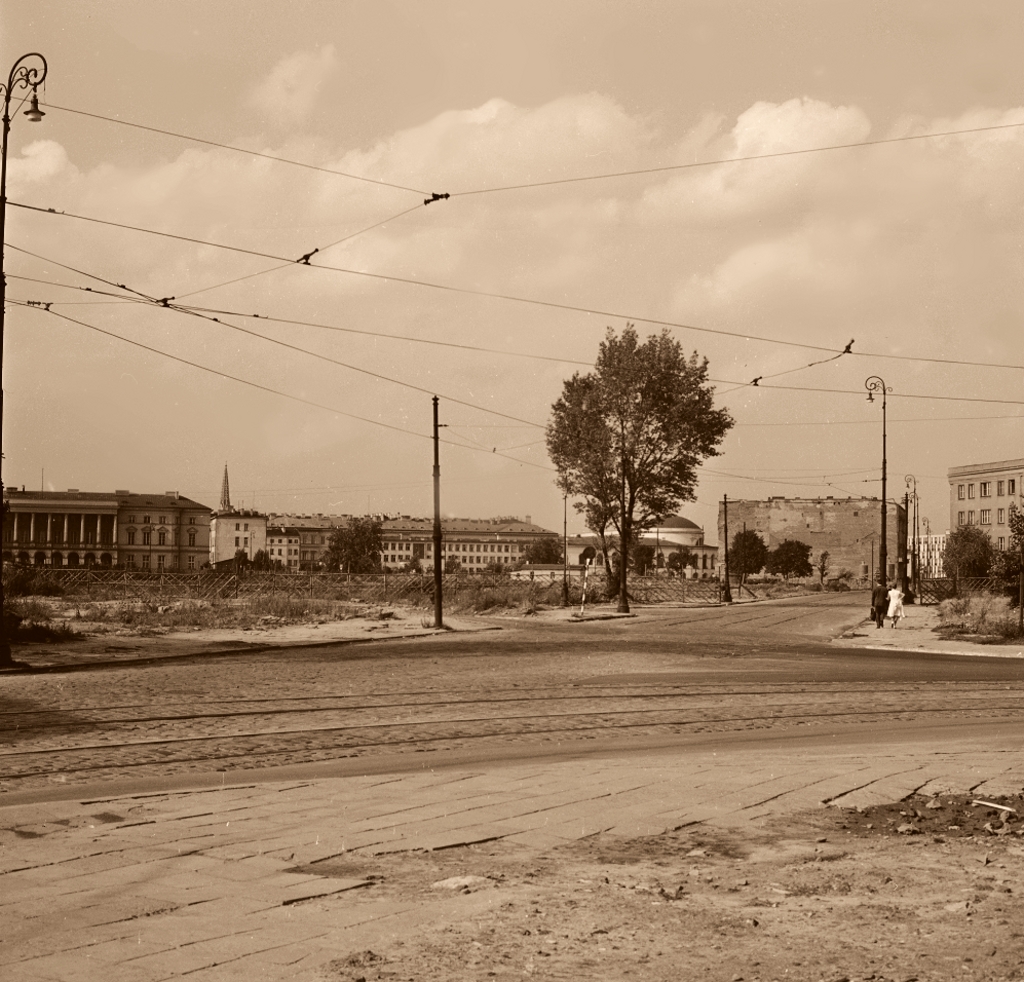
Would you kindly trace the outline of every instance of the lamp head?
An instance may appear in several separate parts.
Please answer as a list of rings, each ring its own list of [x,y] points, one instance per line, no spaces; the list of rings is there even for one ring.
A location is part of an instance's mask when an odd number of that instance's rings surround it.
[[[30,121],[35,122],[41,121],[45,114],[39,107],[38,103],[37,92],[33,89],[29,108],[25,110],[24,114]]]
[[[867,400],[869,403],[873,403],[874,399],[873,398],[873,394],[870,390],[868,394]]]

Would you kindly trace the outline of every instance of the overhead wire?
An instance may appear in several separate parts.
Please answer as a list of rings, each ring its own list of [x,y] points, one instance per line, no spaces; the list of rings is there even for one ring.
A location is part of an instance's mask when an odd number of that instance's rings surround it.
[[[8,201],[11,206],[38,213],[74,219],[272,260],[286,264],[306,265],[310,268],[367,278],[384,282],[395,282],[439,291],[526,304],[546,308],[598,316],[736,339],[826,352],[833,356],[849,353],[866,357],[929,362],[933,361],[977,367],[1024,370],[1024,365],[974,362],[954,359],[937,359],[881,353],[847,351],[826,346],[700,326],[630,313],[457,286],[395,275],[302,261],[305,257],[293,260],[271,253],[123,223],[12,201]],[[716,380],[721,383],[741,387],[748,384],[733,380]],[[785,386],[757,386],[761,388],[783,389]]]
[[[983,133],[1024,127],[1023,122],[996,124],[985,126],[876,139],[821,146],[728,157],[620,171],[553,179],[509,185],[485,187],[451,192],[451,197],[461,197],[622,178],[747,162],[783,158],[824,152],[845,150]]]
[[[275,395],[375,426],[424,439],[431,440],[433,436],[349,412],[270,387],[202,364],[123,336],[53,310],[47,310],[25,301],[8,300],[13,304],[31,309],[39,310],[61,319],[150,352],[208,373]],[[522,465],[553,471],[553,468],[520,459],[521,458],[505,458]],[[463,449],[481,452],[480,448],[440,438],[440,442]]]
[[[44,102],[45,107],[58,111],[104,121],[136,129],[240,153],[310,170],[421,195],[430,193],[425,190],[316,165],[276,155],[223,143],[152,126]]]

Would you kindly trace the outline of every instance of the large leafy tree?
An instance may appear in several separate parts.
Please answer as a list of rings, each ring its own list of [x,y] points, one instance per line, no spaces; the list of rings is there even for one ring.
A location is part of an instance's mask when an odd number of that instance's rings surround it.
[[[979,577],[988,575],[994,559],[994,552],[991,539],[980,527],[968,525],[959,527],[948,535],[943,553],[943,570],[956,581],[961,577]]]
[[[666,330],[641,342],[634,327],[628,324],[619,337],[610,328],[600,347],[594,370],[584,375],[576,373],[564,383],[562,394],[554,405],[546,433],[548,452],[559,473],[557,484],[563,493],[581,499],[574,505],[604,542],[609,525],[617,531],[620,549],[626,561],[618,563],[620,609],[628,609],[626,584],[629,551],[640,534],[677,510],[682,502],[693,500],[699,463],[714,455],[733,422],[726,410],[714,408],[714,389],[708,384],[706,359],[685,356],[681,346]]]
[[[331,533],[324,562],[327,568],[332,571],[359,573],[375,573],[381,571],[381,554],[383,546],[381,521],[368,518],[352,517],[346,526],[340,526]]]
[[[767,565],[768,572],[775,575],[782,575],[788,582],[789,576],[808,576],[812,574],[813,570],[810,560],[811,546],[797,540],[790,540],[786,539],[769,553]]]
[[[735,535],[729,549],[728,563],[730,576],[739,574],[741,585],[748,575],[759,573],[768,564],[769,552],[767,546],[759,534],[754,530],[743,529]]]
[[[524,555],[527,562],[533,564],[557,564],[562,562],[562,542],[557,536],[544,536],[533,541],[527,546]]]

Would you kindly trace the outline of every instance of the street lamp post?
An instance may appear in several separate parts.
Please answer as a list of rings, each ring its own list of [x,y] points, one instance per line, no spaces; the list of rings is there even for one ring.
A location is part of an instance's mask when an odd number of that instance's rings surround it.
[[[892,391],[879,376],[871,376],[865,382],[865,386],[868,391],[868,402],[874,402],[874,393],[880,392],[882,397],[882,416],[883,422],[882,445],[882,479],[881,502],[881,529],[879,549],[879,582],[886,585],[887,579],[887,469],[886,444],[887,437],[886,428],[886,394]]]
[[[916,476],[906,474],[905,481],[909,489],[912,484],[913,516],[912,522],[913,548],[911,560],[911,576],[915,597],[919,592],[919,567],[920,563],[919,548],[919,518],[918,495],[916,484]]]
[[[47,62],[41,54],[33,52],[20,57],[12,67],[5,87],[0,83],[3,93],[2,144],[0,151],[0,375],[2,375],[4,336],[4,317],[6,284],[5,279],[3,245],[5,233],[7,159],[10,127],[10,105],[13,94],[17,89],[31,90],[29,107],[24,114],[33,122],[39,122],[44,114],[38,107],[37,88],[45,79],[47,72]],[[0,664],[10,664],[12,659],[5,621],[0,616]],[[3,393],[0,385],[0,433],[3,425]],[[0,582],[0,606],[3,600],[2,580]],[[0,494],[2,494],[2,477],[0,477]]]

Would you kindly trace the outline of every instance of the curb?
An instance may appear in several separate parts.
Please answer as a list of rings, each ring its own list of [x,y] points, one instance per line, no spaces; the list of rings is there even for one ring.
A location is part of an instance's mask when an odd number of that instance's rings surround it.
[[[469,630],[456,631],[450,628],[432,629],[423,633],[383,637],[351,638],[255,645],[215,651],[198,651],[180,654],[171,654],[119,660],[95,661],[83,664],[47,665],[36,666],[17,661],[15,667],[0,669],[0,678],[7,676],[81,672],[85,671],[149,666],[172,662],[229,658],[306,648],[361,645],[385,641],[401,641],[457,633],[479,633],[504,630],[501,626],[495,625]]]

